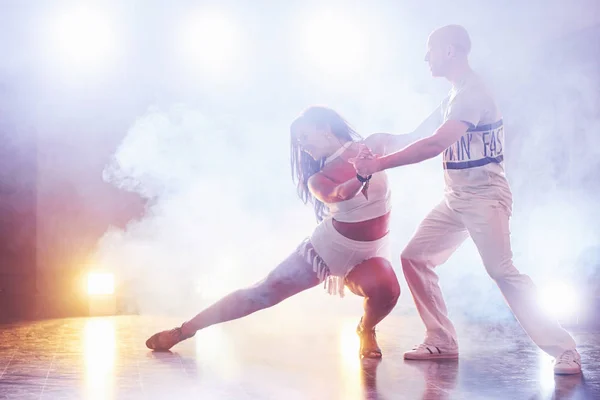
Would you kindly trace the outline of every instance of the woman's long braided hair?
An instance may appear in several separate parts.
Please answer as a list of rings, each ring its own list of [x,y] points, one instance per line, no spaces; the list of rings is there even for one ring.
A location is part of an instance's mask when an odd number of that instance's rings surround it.
[[[360,136],[339,113],[329,108],[322,106],[311,106],[305,110],[300,116],[293,121],[290,128],[291,138],[290,148],[291,152],[291,165],[292,179],[297,185],[297,193],[301,200],[306,204],[309,202],[313,204],[316,218],[320,223],[326,215],[328,211],[323,203],[313,196],[308,187],[308,181],[311,176],[319,172],[324,166],[325,158],[319,160],[315,160],[307,153],[302,149],[294,133],[300,124],[309,124],[319,128],[328,125],[332,133],[343,142],[363,140]]]

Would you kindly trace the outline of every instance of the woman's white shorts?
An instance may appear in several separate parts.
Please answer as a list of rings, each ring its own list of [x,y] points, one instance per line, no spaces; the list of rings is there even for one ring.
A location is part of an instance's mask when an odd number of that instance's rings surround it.
[[[344,292],[345,278],[355,266],[370,258],[381,257],[390,260],[390,253],[389,234],[375,241],[356,241],[343,236],[335,229],[331,218],[326,218],[316,227],[312,235],[303,242],[298,248],[298,252],[306,261],[312,265],[320,280],[324,282],[325,288],[330,294],[338,294],[343,298]]]

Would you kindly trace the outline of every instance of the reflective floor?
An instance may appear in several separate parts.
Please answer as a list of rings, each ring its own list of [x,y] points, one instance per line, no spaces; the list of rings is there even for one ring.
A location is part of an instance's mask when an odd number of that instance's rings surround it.
[[[384,355],[383,361],[360,361],[357,357],[356,319],[332,316],[325,321],[298,321],[295,325],[276,323],[266,314],[205,329],[194,338],[175,347],[171,353],[152,353],[143,346],[145,338],[157,329],[171,327],[177,320],[172,319],[129,316],[52,320],[0,326],[0,399],[285,399],[566,399],[600,399],[600,333],[574,332],[582,354],[584,376],[554,377],[550,359],[537,350],[518,329],[463,326],[460,330],[462,354],[459,362],[406,362],[401,353],[420,341],[422,330],[417,319],[393,315],[379,327],[378,336]]]

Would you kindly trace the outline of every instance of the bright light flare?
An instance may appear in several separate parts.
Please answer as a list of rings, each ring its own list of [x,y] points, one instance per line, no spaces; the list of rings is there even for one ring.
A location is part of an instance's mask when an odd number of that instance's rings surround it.
[[[116,47],[116,38],[114,26],[108,15],[100,10],[81,5],[74,8],[63,10],[49,20],[47,34],[45,38],[47,41],[46,45],[49,56],[55,61],[62,63],[71,70],[88,71],[106,63],[113,57]]]
[[[356,332],[356,319],[345,319],[340,328],[339,337],[340,368],[341,372],[342,382],[343,398],[351,400],[352,399],[364,398],[361,388],[361,361],[359,356],[360,340]]]
[[[86,398],[93,399],[106,399],[113,398],[114,386],[114,373],[116,348],[115,329],[114,321],[106,319],[91,319],[86,322],[84,330],[84,346],[85,364]]]
[[[571,318],[578,314],[580,306],[578,291],[573,286],[563,282],[555,282],[539,288],[539,302],[544,312],[549,316],[556,319]]]
[[[226,77],[240,71],[240,61],[243,50],[241,32],[231,19],[220,13],[209,10],[190,14],[182,23],[176,38],[184,65],[191,70],[213,79]]]
[[[339,351],[341,355],[341,359],[345,369],[352,371],[353,374],[359,371],[360,365],[359,352],[360,344],[360,340],[356,332],[356,321],[352,320],[345,320],[340,329],[339,342]]]
[[[89,295],[109,295],[114,294],[115,287],[115,283],[114,274],[105,272],[89,272],[87,279],[87,289]]]
[[[302,33],[304,54],[321,71],[332,76],[343,77],[348,77],[360,71],[366,66],[367,50],[367,38],[364,27],[352,17],[340,12],[324,11],[308,21]]]

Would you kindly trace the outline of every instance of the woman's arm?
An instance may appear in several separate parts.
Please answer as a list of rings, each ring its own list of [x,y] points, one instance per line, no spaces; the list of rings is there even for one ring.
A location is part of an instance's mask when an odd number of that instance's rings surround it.
[[[324,203],[335,203],[351,199],[361,192],[365,184],[354,177],[344,182],[335,182],[325,175],[321,173],[317,173],[309,178],[308,182],[308,186],[313,196]]]

